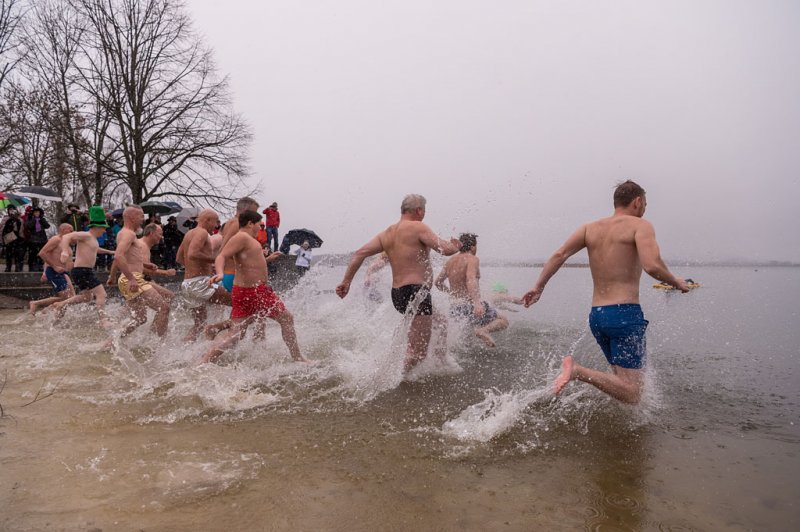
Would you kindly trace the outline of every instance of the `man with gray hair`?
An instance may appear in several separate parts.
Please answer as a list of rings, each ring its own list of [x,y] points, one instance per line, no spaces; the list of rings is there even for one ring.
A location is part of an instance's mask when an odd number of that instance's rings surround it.
[[[433,277],[429,254],[431,249],[446,256],[455,254],[462,245],[458,239],[445,240],[439,237],[422,221],[426,213],[426,199],[417,193],[405,196],[401,204],[401,219],[377,235],[355,252],[349,264],[342,281],[335,289],[340,298],[346,297],[353,279],[364,260],[368,257],[382,252],[386,253],[392,272],[393,281],[391,296],[396,310],[401,313],[413,312],[414,316],[408,334],[408,346],[404,363],[405,372],[409,371],[426,356],[431,335],[434,315],[444,327],[446,323],[439,314],[434,314],[430,293]]]

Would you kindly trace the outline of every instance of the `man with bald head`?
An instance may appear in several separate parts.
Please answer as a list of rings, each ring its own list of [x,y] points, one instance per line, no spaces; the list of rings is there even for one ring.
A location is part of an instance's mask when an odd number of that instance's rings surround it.
[[[139,206],[129,206],[123,212],[123,227],[118,234],[115,263],[121,274],[118,281],[118,287],[133,317],[133,321],[126,326],[120,336],[125,337],[147,321],[147,307],[157,311],[151,329],[160,337],[164,337],[167,331],[169,315],[169,301],[145,279],[144,274],[145,268],[155,269],[155,265],[151,264],[149,260],[149,249],[143,241],[137,239],[136,233],[144,220],[144,213]]]
[[[213,268],[218,249],[213,245],[210,236],[219,223],[219,215],[212,209],[205,209],[199,213],[196,227],[187,232],[177,252],[177,261],[185,267],[184,281],[181,286],[183,296],[187,306],[192,310],[194,324],[185,337],[186,341],[194,341],[203,329],[207,318],[207,304],[211,303],[231,306],[231,294],[220,285],[209,282],[214,273]]]
[[[38,310],[57,302],[65,300],[75,295],[71,281],[60,259],[60,244],[63,236],[73,232],[73,228],[71,224],[67,223],[62,223],[58,229],[58,233],[50,238],[43,248],[39,251],[38,255],[42,260],[45,266],[45,270],[42,276],[45,279],[52,285],[55,295],[47,298],[36,301],[31,301],[29,305],[30,313],[33,317]]]

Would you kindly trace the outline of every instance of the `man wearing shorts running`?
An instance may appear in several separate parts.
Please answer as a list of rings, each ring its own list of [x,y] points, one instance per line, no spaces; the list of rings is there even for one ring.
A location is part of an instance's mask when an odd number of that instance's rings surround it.
[[[222,270],[226,261],[232,261],[235,269],[235,275],[232,293],[232,309],[231,318],[234,326],[219,336],[203,358],[202,362],[212,362],[222,354],[224,350],[236,344],[245,334],[249,325],[253,323],[263,322],[267,318],[274,319],[280,326],[283,339],[293,359],[299,362],[307,362],[300,352],[297,341],[293,317],[269,285],[266,259],[262,248],[256,238],[260,226],[261,214],[256,211],[244,210],[237,219],[239,231],[228,240],[216,258],[215,265],[218,272]],[[217,273],[210,282],[220,282],[223,274]]]
[[[401,206],[401,217],[399,222],[382,231],[354,253],[341,283],[337,286],[336,291],[340,298],[346,297],[353,279],[364,260],[368,257],[385,251],[392,270],[392,300],[399,313],[413,312],[414,316],[408,334],[408,345],[404,363],[405,372],[409,371],[426,356],[434,322],[446,331],[446,319],[439,313],[434,314],[431,301],[430,290],[433,283],[433,276],[429,255],[431,249],[446,256],[455,254],[462,245],[458,239],[453,238],[448,241],[440,238],[422,221],[426,212],[426,200],[422,195],[410,194],[403,199]],[[445,342],[437,346],[437,355],[444,358]]]
[[[231,302],[231,295],[222,285],[209,282],[214,274],[213,268],[217,253],[212,243],[210,236],[219,223],[219,215],[212,209],[208,208],[201,211],[197,218],[198,225],[186,233],[177,253],[177,261],[185,266],[184,280],[181,286],[181,292],[186,306],[190,308],[193,318],[193,324],[184,339],[186,341],[195,341],[198,335],[203,329],[207,320],[208,304],[218,304],[230,306]]]
[[[45,269],[42,277],[49,282],[53,288],[55,295],[51,297],[29,302],[29,310],[31,315],[34,316],[38,310],[47,306],[67,299],[75,295],[71,280],[67,274],[65,269],[60,259],[60,243],[63,236],[73,232],[72,224],[64,223],[59,226],[57,234],[51,237],[38,254],[45,266]]]
[[[651,276],[684,292],[689,290],[684,280],[673,275],[662,260],[652,224],[642,218],[646,207],[645,191],[637,184],[629,180],[617,185],[614,194],[614,215],[580,226],[546,262],[533,288],[522,297],[527,308],[539,300],[546,284],[568,258],[585,247],[588,251],[590,268],[593,280],[593,294],[590,318],[590,328],[612,368],[613,373],[592,370],[575,363],[572,356],[565,357],[559,375],[554,383],[554,394],[559,394],[566,384],[575,379],[588,383],[621,401],[633,404],[638,403],[642,393],[646,343],[645,332],[648,323],[644,318],[639,302],[639,288],[642,269]]]
[[[495,347],[495,342],[489,333],[502,330],[508,327],[508,320],[485,301],[481,300],[479,285],[480,273],[480,261],[477,255],[477,235],[466,233],[459,235],[461,245],[460,252],[448,260],[435,282],[436,287],[445,292],[449,293],[453,301],[450,311],[452,316],[462,319],[466,319],[474,329],[475,335],[485,343],[487,347]],[[445,280],[449,282],[449,286],[445,284]]]
[[[69,271],[74,284],[80,293],[65,300],[53,304],[53,308],[57,311],[56,319],[59,320],[67,306],[91,301],[93,297],[100,320],[101,327],[110,328],[111,324],[105,312],[106,293],[102,282],[96,277],[94,270],[97,254],[107,254],[114,255],[114,251],[106,250],[99,247],[98,238],[103,235],[108,227],[103,207],[96,205],[91,207],[89,213],[90,219],[88,231],[72,232],[61,237],[60,246],[61,252],[59,258],[62,266]],[[73,265],[71,248],[72,244],[76,246],[75,260]]]

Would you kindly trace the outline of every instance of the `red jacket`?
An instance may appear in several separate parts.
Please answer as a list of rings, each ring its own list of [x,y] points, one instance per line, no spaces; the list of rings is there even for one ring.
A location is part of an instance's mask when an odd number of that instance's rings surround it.
[[[279,227],[280,223],[280,215],[277,209],[271,207],[267,207],[263,212],[266,216],[266,227]]]

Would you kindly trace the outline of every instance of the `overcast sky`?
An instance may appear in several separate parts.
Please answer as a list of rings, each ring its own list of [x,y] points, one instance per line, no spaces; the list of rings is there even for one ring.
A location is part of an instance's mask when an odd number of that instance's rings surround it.
[[[236,109],[253,125],[252,180],[261,187],[260,203],[279,202],[282,219],[281,234],[294,227],[311,227],[326,241],[321,252],[350,252],[399,217],[399,204],[406,193],[420,193],[428,197],[427,223],[444,237],[466,231],[479,233],[479,255],[515,259],[545,259],[579,224],[612,213],[612,188],[619,179],[632,178],[648,190],[647,218],[652,221],[666,259],[724,260],[732,258],[800,260],[800,1],[598,1],[332,0],[186,0],[197,30],[214,51],[220,73],[229,74]]]

